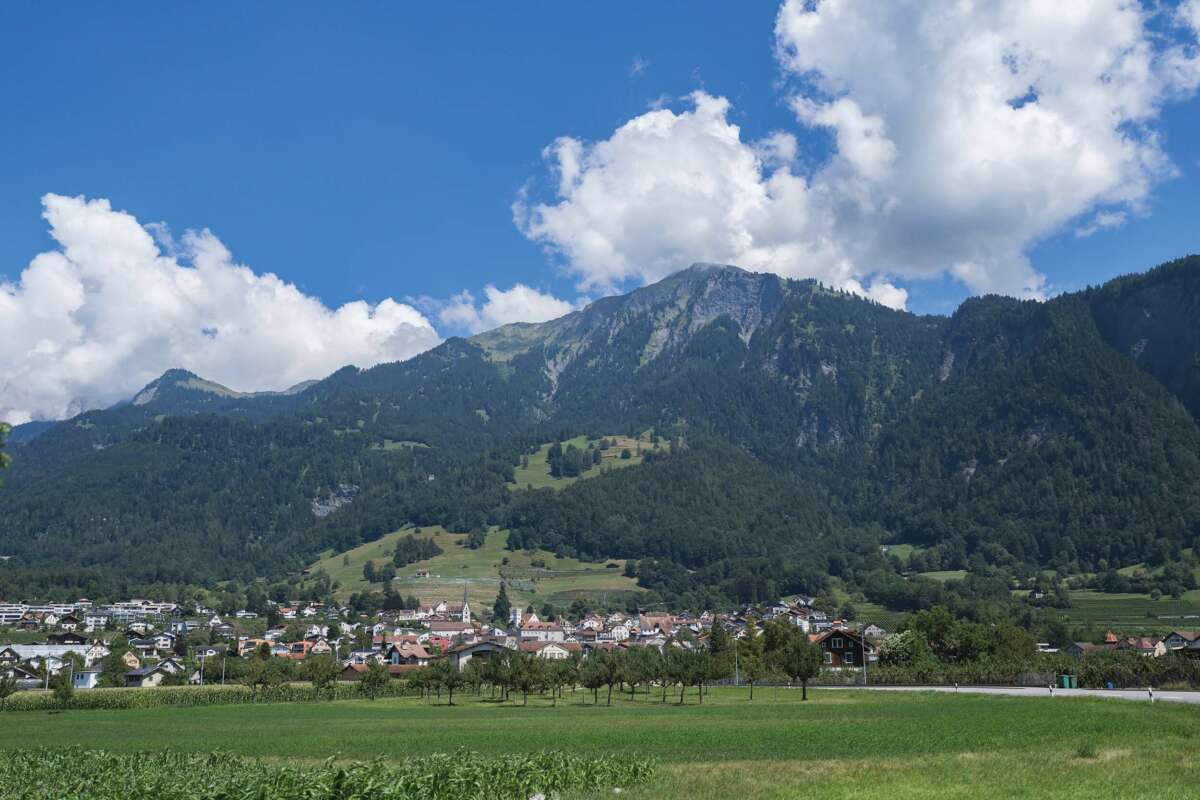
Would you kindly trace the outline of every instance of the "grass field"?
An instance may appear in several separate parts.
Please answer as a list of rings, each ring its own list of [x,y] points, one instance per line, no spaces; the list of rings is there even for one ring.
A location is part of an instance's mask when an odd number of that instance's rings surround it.
[[[942,570],[940,571],[934,571],[918,573],[920,576],[943,582],[954,580],[962,580],[968,574],[966,570]]]
[[[655,783],[623,794],[635,798],[890,798],[1192,798],[1200,781],[1200,760],[1193,757],[1200,738],[1200,715],[1191,707],[1103,700],[871,693],[817,689],[801,704],[798,692],[760,689],[750,704],[744,690],[713,690],[703,705],[661,705],[655,700],[620,701],[611,708],[591,706],[589,693],[568,694],[557,709],[539,697],[526,708],[467,699],[455,707],[432,706],[416,699],[151,710],[0,714],[0,748],[80,744],[120,751],[169,749],[183,752],[219,749],[272,760],[318,761],[335,754],[359,760],[379,755],[389,759],[467,748],[489,755],[559,749],[583,756],[618,754],[655,757],[661,762]]]
[[[515,482],[509,485],[511,489],[538,488],[564,488],[579,480],[597,476],[609,469],[618,469],[641,464],[643,459],[638,450],[648,450],[652,448],[647,435],[643,435],[640,440],[625,436],[606,436],[615,444],[603,453],[601,463],[577,477],[554,478],[550,475],[547,457],[552,443],[544,444],[536,453],[529,455],[528,466],[518,466],[514,473]],[[584,435],[562,442],[562,448],[572,445],[580,449],[585,449],[589,442],[596,443],[599,439],[588,439]],[[631,454],[631,459],[620,459],[621,449],[628,449]]]
[[[490,608],[498,590],[502,574],[509,584],[510,597],[521,604],[550,602],[564,606],[577,596],[601,599],[607,595],[638,591],[635,580],[623,576],[624,561],[590,563],[568,558],[559,559],[547,551],[506,551],[507,531],[494,530],[488,534],[482,548],[472,550],[459,544],[466,536],[434,526],[422,529],[421,536],[433,539],[444,551],[440,556],[399,568],[394,587],[403,595],[413,594],[424,600],[433,598],[460,599],[465,590],[470,601]],[[379,567],[390,560],[398,539],[415,532],[413,528],[406,528],[344,553],[327,554],[309,569],[324,569],[339,585],[338,594],[342,596],[369,588],[362,576],[363,565],[373,559]],[[416,572],[429,570],[430,578],[415,578]],[[544,563],[544,568],[533,566],[534,560]],[[614,563],[618,567],[608,568],[607,563]]]

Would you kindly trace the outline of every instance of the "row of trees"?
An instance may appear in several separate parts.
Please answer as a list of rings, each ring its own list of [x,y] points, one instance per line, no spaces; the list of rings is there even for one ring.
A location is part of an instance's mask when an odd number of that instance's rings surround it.
[[[669,692],[678,687],[680,704],[684,703],[687,688],[695,688],[698,702],[702,704],[707,686],[735,677],[748,683],[752,701],[754,684],[767,679],[785,679],[802,686],[802,699],[807,700],[807,683],[819,675],[822,653],[794,626],[779,621],[768,624],[763,635],[751,624],[747,639],[736,642],[718,625],[706,646],[694,649],[635,647],[622,650],[597,650],[584,659],[579,653],[566,660],[546,660],[531,654],[507,650],[485,658],[472,658],[461,672],[444,659],[413,675],[409,684],[425,694],[447,693],[450,704],[456,691],[466,690],[477,694],[487,689],[492,697],[506,703],[513,692],[521,693],[523,706],[531,694],[548,694],[556,702],[566,688],[582,687],[593,692],[593,702],[598,705],[600,690],[606,690],[606,705],[611,705],[614,690],[635,697],[639,689],[650,695],[653,686],[661,689],[660,702],[666,702]]]

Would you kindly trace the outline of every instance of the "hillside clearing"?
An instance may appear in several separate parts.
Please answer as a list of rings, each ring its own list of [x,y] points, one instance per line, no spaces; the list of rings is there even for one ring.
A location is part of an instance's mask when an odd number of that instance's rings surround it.
[[[507,581],[510,599],[521,604],[550,602],[557,605],[567,605],[577,596],[599,599],[618,594],[641,591],[634,580],[623,576],[624,560],[616,560],[594,563],[559,557],[545,551],[506,550],[508,532],[494,529],[489,532],[482,547],[474,550],[464,546],[466,534],[450,532],[439,526],[420,528],[406,527],[344,553],[328,553],[310,567],[310,572],[322,568],[338,584],[338,596],[379,588],[379,584],[369,585],[363,578],[363,567],[369,559],[379,567],[391,562],[397,541],[408,535],[431,539],[444,551],[441,555],[398,568],[393,587],[402,595],[415,595],[420,598],[461,599],[465,591],[469,601],[478,608],[491,607],[502,579]],[[417,577],[417,572],[428,572],[430,577]]]
[[[528,455],[528,464],[519,465],[514,472],[514,482],[508,486],[512,489],[539,488],[564,488],[582,479],[595,477],[610,469],[619,469],[643,464],[643,453],[655,448],[647,434],[643,434],[638,437],[620,436],[610,436],[590,439],[583,435],[560,443],[565,450],[570,445],[585,451],[589,444],[598,446],[602,438],[606,438],[613,444],[606,450],[601,452],[601,464],[593,467],[578,477],[551,477],[548,455],[553,443],[543,444],[536,453]],[[627,449],[630,453],[630,459],[621,459],[621,453]]]

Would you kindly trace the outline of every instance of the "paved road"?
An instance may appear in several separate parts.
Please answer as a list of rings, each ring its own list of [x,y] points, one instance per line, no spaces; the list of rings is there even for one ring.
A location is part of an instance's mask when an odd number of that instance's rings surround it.
[[[1116,689],[1112,690],[1092,689],[1070,689],[1054,688],[1052,697],[1096,697],[1140,701],[1150,701],[1150,693],[1146,690]],[[1052,695],[1048,688],[1019,687],[963,686],[956,691],[968,693],[1033,697],[1048,697]],[[1200,692],[1192,691],[1164,691],[1154,690],[1153,695],[1154,701],[1164,701],[1200,704]],[[925,686],[866,687],[873,691],[925,691],[953,693],[957,690],[953,687]],[[821,687],[825,688],[864,688],[862,687]]]

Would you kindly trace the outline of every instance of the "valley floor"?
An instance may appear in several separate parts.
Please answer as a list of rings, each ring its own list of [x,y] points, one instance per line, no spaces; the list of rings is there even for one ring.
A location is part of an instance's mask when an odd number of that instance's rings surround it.
[[[613,707],[591,705],[591,692],[568,693],[556,708],[545,697],[505,704],[464,696],[452,707],[413,699],[127,711],[0,714],[0,748],[78,745],[121,751],[156,749],[191,751],[225,750],[272,760],[320,761],[334,754],[353,759],[398,758],[465,748],[487,754],[560,749],[581,755],[624,754],[656,757],[660,765],[654,783],[622,794],[634,798],[970,798],[1066,798],[1195,797],[1200,783],[1200,761],[1194,757],[1200,738],[1200,716],[1193,707],[1172,703],[1134,703],[1109,700],[879,692],[814,689],[805,704],[797,691],[760,689],[751,703],[744,689],[716,689],[699,706],[691,691],[684,706],[660,703],[658,693],[614,700]]]

